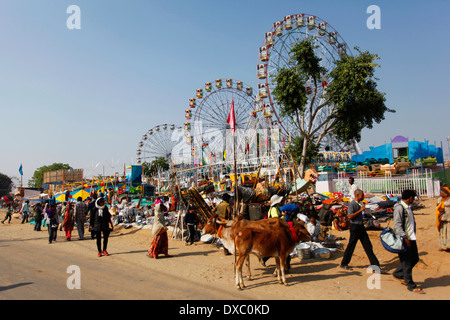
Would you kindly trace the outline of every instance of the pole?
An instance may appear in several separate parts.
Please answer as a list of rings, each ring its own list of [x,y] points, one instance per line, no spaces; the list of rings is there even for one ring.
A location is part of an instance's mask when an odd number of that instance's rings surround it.
[[[234,164],[235,182],[235,215],[237,215],[238,211],[238,205],[239,207],[238,200],[238,180],[239,182],[236,166],[237,168],[236,161],[236,147],[235,142],[236,138],[235,137],[235,133],[233,133],[233,152]]]

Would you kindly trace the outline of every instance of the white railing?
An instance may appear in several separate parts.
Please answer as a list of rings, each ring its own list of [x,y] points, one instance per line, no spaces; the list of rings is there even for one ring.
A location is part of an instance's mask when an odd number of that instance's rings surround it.
[[[430,198],[438,196],[436,184],[431,175],[431,172],[426,171],[424,175],[419,175],[419,170],[413,170],[412,173],[406,176],[395,176],[393,177],[390,171],[386,171],[384,177],[368,177],[367,173],[361,172],[358,175],[354,180],[355,184],[366,193],[373,194],[389,194],[400,195],[404,190],[411,189],[416,191],[418,196],[422,197],[423,196]],[[338,174],[338,178],[333,180],[336,192],[347,193],[349,188],[348,178],[342,174]]]

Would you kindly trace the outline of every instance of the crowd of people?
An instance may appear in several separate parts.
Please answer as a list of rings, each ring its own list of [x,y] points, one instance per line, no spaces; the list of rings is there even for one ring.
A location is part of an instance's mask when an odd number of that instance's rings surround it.
[[[58,204],[47,201],[30,204],[28,200],[24,201],[19,211],[22,217],[21,223],[27,223],[32,215],[34,220],[34,231],[41,231],[42,225],[48,228],[48,243],[56,242],[58,231],[64,231],[66,241],[71,241],[73,228],[77,228],[79,240],[85,240],[86,225],[91,235],[91,239],[96,239],[98,257],[110,255],[107,250],[109,236],[115,225],[125,220],[131,221],[140,215],[153,217],[152,234],[154,235],[146,256],[156,259],[161,255],[169,256],[167,227],[165,218],[170,210],[174,209],[173,202],[168,196],[157,197],[152,207],[147,207],[143,210],[135,210],[136,206],[131,203],[130,199],[123,199],[120,204],[111,204],[101,192],[98,196],[95,194],[84,201],[80,196],[75,202],[69,201]],[[411,206],[417,194],[412,190],[406,190],[402,193],[401,200],[394,207],[393,217],[395,233],[402,238],[407,250],[399,255],[400,266],[394,271],[393,276],[407,286],[411,292],[424,293],[412,279],[412,270],[419,260],[416,238],[416,224]],[[380,270],[380,263],[373,251],[372,245],[363,223],[363,214],[365,210],[364,199],[364,192],[353,185],[354,181],[350,180],[351,191],[347,214],[350,224],[350,237],[340,265],[343,270],[351,270],[349,264],[358,241],[362,244],[371,266],[376,267]],[[288,222],[301,220],[309,232],[313,241],[323,241],[323,230],[317,214],[301,203],[295,202],[284,203],[286,199],[278,195],[273,195],[270,200],[270,207],[265,218],[279,218]],[[436,210],[436,222],[439,235],[440,251],[450,251],[450,188],[444,184],[441,189]],[[212,212],[216,213],[221,220],[231,220],[234,212],[229,194],[224,194],[221,199],[208,198],[206,202],[212,207]],[[183,218],[189,232],[186,241],[186,245],[193,245],[198,221],[194,210],[190,207]],[[11,202],[6,207],[6,214],[1,223],[10,222],[14,210]]]
[[[408,290],[421,294],[425,292],[413,281],[412,272],[414,267],[419,261],[416,233],[416,224],[413,212],[411,208],[417,196],[415,190],[403,190],[400,200],[394,207],[393,213],[394,229],[395,234],[402,238],[406,250],[398,255],[400,265],[393,273],[393,277],[406,286]],[[364,202],[364,192],[354,184],[354,178],[349,178],[349,201],[347,211],[347,217],[349,221],[350,238],[344,252],[340,265],[343,270],[353,270],[349,265],[357,243],[361,243],[374,272],[384,273],[376,256],[373,251],[373,247],[363,222],[363,214],[367,211]],[[316,212],[303,203],[297,202],[284,203],[286,199],[278,195],[273,195],[270,200],[270,207],[265,218],[278,218],[287,221],[302,221],[310,234],[312,241],[324,241],[324,229]],[[436,221],[439,234],[440,251],[450,251],[450,189],[447,185],[443,185],[440,190],[440,196],[436,210]],[[220,220],[230,220],[232,215],[232,207],[228,198],[224,197],[223,201],[214,207],[213,212],[217,213]],[[263,258],[263,264],[269,258]]]

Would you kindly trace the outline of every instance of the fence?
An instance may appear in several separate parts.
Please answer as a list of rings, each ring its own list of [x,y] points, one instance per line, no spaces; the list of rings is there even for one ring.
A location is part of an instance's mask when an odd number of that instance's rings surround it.
[[[424,196],[431,198],[439,195],[439,181],[432,180],[431,171],[426,171],[424,175],[419,174],[419,170],[413,170],[411,175],[403,176],[392,176],[391,172],[386,171],[384,177],[368,177],[366,173],[361,171],[355,179],[355,184],[366,193],[377,194],[391,194],[398,195],[402,193],[402,191],[409,189],[415,190],[420,197]],[[348,180],[344,175],[338,173],[338,178],[333,180],[336,192],[340,192],[343,193],[348,192],[349,187]]]

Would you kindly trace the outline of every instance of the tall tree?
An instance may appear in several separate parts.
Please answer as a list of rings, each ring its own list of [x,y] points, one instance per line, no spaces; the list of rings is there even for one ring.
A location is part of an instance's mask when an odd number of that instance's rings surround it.
[[[0,173],[0,197],[3,196],[7,195],[12,191],[13,185],[13,180],[8,176],[2,173]]]
[[[29,187],[38,188],[42,188],[43,186],[43,177],[45,172],[49,172],[59,170],[68,170],[73,169],[70,165],[61,163],[54,163],[52,164],[47,166],[43,166],[35,170],[35,171],[32,177],[28,182]]]
[[[318,147],[326,135],[332,135],[340,141],[360,141],[362,128],[372,128],[373,122],[380,123],[384,118],[386,112],[396,112],[385,106],[385,94],[378,91],[374,76],[375,68],[379,66],[374,61],[379,59],[378,55],[367,52],[361,52],[357,47],[358,55],[354,56],[343,54],[333,70],[327,70],[320,65],[321,59],[315,55],[313,39],[305,39],[294,45],[290,52],[290,64],[285,68],[280,69],[275,78],[276,86],[273,92],[276,99],[280,105],[281,115],[290,117],[298,132],[303,137],[303,143],[299,170],[302,175],[308,159],[307,153],[312,141]],[[331,83],[327,83],[324,79],[331,79]]]

